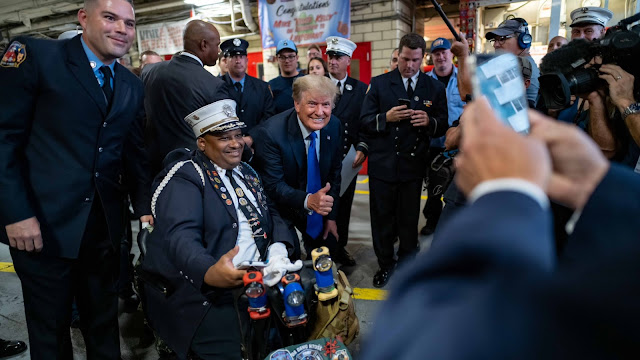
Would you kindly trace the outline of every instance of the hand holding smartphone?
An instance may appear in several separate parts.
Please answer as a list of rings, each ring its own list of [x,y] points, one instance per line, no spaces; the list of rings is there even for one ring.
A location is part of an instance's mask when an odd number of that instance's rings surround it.
[[[471,76],[474,99],[482,96],[486,97],[491,107],[502,122],[519,133],[528,133],[530,125],[527,112],[528,105],[522,71],[515,55],[508,53],[498,53],[494,54],[479,54],[467,57],[467,64]]]
[[[398,102],[400,106],[405,105],[407,106],[407,109],[411,109],[411,101],[408,99],[403,98],[399,98],[398,101]]]
[[[260,270],[268,265],[268,261],[263,261],[265,262],[259,261],[255,261],[245,260],[235,266],[237,270],[248,270],[254,268]]]

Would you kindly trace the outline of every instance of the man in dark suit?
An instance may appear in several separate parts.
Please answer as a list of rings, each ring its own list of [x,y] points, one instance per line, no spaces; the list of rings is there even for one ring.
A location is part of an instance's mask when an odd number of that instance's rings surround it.
[[[162,161],[169,152],[177,148],[193,148],[195,144],[195,138],[191,130],[184,120],[187,115],[201,107],[221,99],[229,98],[227,87],[223,81],[204,69],[203,65],[210,66],[215,65],[218,58],[220,39],[218,31],[212,24],[199,20],[193,20],[187,24],[184,33],[184,51],[175,56],[169,61],[146,66],[141,75],[145,88],[145,106],[147,118],[145,143],[151,160],[151,168],[153,176],[162,169]]]
[[[367,85],[360,81],[348,76],[347,69],[351,62],[351,57],[357,46],[350,40],[338,37],[330,37],[326,39],[329,73],[330,78],[336,85],[339,93],[333,113],[341,121],[343,129],[343,159],[353,145],[356,152],[356,158],[351,165],[354,169],[358,167],[366,160],[368,148],[365,134],[360,131],[360,111],[366,93]],[[339,246],[336,254],[332,254],[335,260],[345,265],[354,266],[355,261],[345,248],[348,241],[350,217],[356,184],[357,176],[352,180],[340,199],[337,222],[339,239]]]
[[[120,356],[115,285],[118,269],[118,249],[123,230],[123,193],[120,181],[124,173],[129,174],[132,203],[140,220],[152,222],[149,206],[150,200],[147,161],[143,146],[143,86],[139,79],[115,61],[127,53],[135,38],[135,17],[131,2],[124,0],[89,0],[77,14],[84,33],[69,40],[15,39],[5,53],[0,64],[0,97],[2,104],[0,123],[0,217],[4,230],[0,239],[11,246],[11,255],[22,286],[32,359],[73,358],[69,329],[71,318],[71,303],[74,296],[78,306],[87,352],[92,359],[116,359]],[[103,15],[110,14],[108,22]]]
[[[328,78],[319,76],[305,76],[296,80],[293,85],[294,108],[279,114],[267,120],[254,134],[255,157],[253,163],[261,175],[268,195],[294,234],[294,226],[301,232],[308,256],[313,248],[326,245],[332,253],[336,252],[337,242],[337,203],[340,188],[342,151],[340,121],[331,114],[337,87]],[[300,257],[300,245],[297,241],[293,258]]]
[[[444,241],[437,242],[398,279],[367,343],[365,359],[382,359],[445,358],[450,359],[483,358],[565,359],[570,358],[638,358],[637,349],[640,290],[637,281],[640,231],[635,220],[640,209],[640,178],[630,171],[607,162],[595,143],[577,128],[557,122],[531,111],[531,136],[523,137],[508,129],[498,120],[486,101],[482,99],[468,106],[463,115],[464,136],[456,181],[469,200],[469,204],[438,230]],[[578,258],[558,264],[552,232],[552,221],[547,194],[552,200],[562,202],[576,211],[572,220],[570,241],[575,242]],[[626,196],[622,200],[618,195],[622,190]],[[391,334],[389,328],[402,329]]]
[[[394,258],[394,243],[397,236],[399,240],[398,262],[413,258],[418,250],[418,235],[417,231],[422,183],[427,167],[427,155],[431,137],[439,137],[445,134],[448,127],[448,115],[445,88],[441,83],[421,72],[420,68],[426,49],[426,44],[422,36],[412,33],[402,37],[399,46],[399,62],[396,70],[373,78],[361,110],[362,124],[370,134],[369,149],[370,206],[373,244],[380,268],[374,276],[373,283],[374,287],[384,287],[397,264]],[[401,98],[410,106],[398,103]]]
[[[287,257],[294,241],[289,230],[265,195],[259,177],[249,165],[241,162],[244,140],[242,134],[243,123],[236,117],[234,100],[221,100],[197,110],[185,119],[197,137],[197,151],[184,153],[183,161],[175,161],[169,165],[156,177],[152,211],[157,219],[142,266],[145,272],[159,276],[169,291],[168,295],[160,291],[149,281],[145,287],[145,307],[150,325],[177,354],[180,359],[185,359],[190,350],[202,359],[241,359],[242,328],[249,323],[246,306],[235,306],[238,292],[243,290],[242,279],[246,271],[235,268],[243,261],[269,260],[269,266],[263,270],[265,283],[273,287],[288,270],[299,270],[303,263],[291,264]],[[180,158],[174,154],[182,150],[175,150],[170,156]]]
[[[275,115],[275,111],[272,94],[267,83],[263,81],[251,76],[246,73],[248,64],[247,54],[247,50],[249,43],[243,39],[235,38],[224,41],[220,46],[222,51],[228,55],[227,61],[228,71],[222,78],[229,87],[229,93],[238,105],[237,113],[239,117],[247,126],[244,130],[247,136],[251,130],[261,122]],[[252,140],[249,138],[245,140]]]

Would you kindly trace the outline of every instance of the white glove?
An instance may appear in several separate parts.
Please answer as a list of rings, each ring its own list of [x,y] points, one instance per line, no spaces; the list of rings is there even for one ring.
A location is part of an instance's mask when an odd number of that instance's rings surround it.
[[[268,257],[268,265],[263,270],[263,280],[266,285],[270,287],[276,285],[287,272],[300,270],[303,265],[301,260],[297,260],[294,264],[289,260],[287,251],[285,245],[281,243],[276,243],[269,246]]]

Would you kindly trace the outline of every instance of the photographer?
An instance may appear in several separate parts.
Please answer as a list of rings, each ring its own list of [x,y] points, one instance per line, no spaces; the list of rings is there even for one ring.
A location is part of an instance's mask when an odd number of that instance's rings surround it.
[[[572,27],[581,29],[573,35],[574,39],[568,45],[549,54],[542,59],[541,70],[544,75],[540,78],[542,99],[545,107],[552,111],[559,111],[558,119],[576,124],[587,132],[600,147],[604,155],[611,160],[632,167],[636,166],[640,150],[638,146],[640,139],[636,113],[640,110],[640,105],[636,104],[638,87],[635,83],[634,71],[635,67],[634,61],[640,53],[640,35],[628,29],[628,25],[639,19],[638,15],[625,19],[609,29],[603,38],[596,36],[581,38],[581,34],[592,35],[603,28],[611,16],[610,12],[597,8],[584,8],[572,12]],[[580,98],[570,107],[566,108],[574,97]],[[587,27],[593,31],[585,31]]]

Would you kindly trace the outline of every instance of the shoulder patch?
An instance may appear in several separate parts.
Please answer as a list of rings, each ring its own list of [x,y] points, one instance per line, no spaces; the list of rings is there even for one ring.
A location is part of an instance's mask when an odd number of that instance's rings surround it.
[[[26,50],[26,45],[21,43],[17,41],[13,41],[8,47],[3,56],[0,62],[0,66],[5,67],[12,68],[10,67],[18,68],[21,63],[25,61],[27,55]]]

